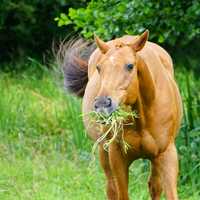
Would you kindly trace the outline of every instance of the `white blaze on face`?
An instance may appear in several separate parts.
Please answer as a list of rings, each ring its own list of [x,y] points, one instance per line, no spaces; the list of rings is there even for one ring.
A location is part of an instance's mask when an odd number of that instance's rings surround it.
[[[115,64],[114,60],[115,60],[114,56],[110,56],[110,58],[109,58],[112,64],[114,65]]]

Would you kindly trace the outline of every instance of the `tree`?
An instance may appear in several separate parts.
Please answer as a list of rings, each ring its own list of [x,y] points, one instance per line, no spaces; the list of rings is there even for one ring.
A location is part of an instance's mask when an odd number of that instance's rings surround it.
[[[79,9],[70,8],[67,15],[62,14],[57,20],[60,25],[66,25],[73,24],[75,30],[80,30],[84,37],[88,38],[92,37],[94,32],[98,35],[107,40],[108,40],[114,37],[118,37],[125,34],[137,34],[144,31],[146,29],[150,29],[150,39],[159,43],[165,43],[165,45],[173,46],[175,45],[184,46],[191,42],[195,38],[200,38],[200,0],[194,0],[189,1],[185,0],[167,0],[163,1],[147,0],[122,0],[124,1],[116,0],[92,0],[86,8],[77,8]]]

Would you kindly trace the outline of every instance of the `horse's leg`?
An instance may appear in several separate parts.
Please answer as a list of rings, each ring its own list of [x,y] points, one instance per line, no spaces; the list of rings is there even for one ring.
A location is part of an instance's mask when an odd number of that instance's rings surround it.
[[[160,198],[162,191],[161,179],[159,169],[156,162],[156,158],[153,162],[152,160],[151,167],[151,173],[149,181],[149,189],[151,196],[152,200],[160,200]]]
[[[159,175],[157,176],[158,178],[160,174],[160,180],[159,179],[159,178],[154,180],[158,180],[153,184],[158,184],[161,180],[162,187],[164,190],[166,197],[167,200],[178,200],[177,190],[177,186],[178,166],[178,161],[176,148],[174,143],[173,143],[169,145],[165,152],[162,153],[156,158],[152,161],[154,167],[156,172]],[[159,199],[159,195],[151,197],[154,199]]]
[[[129,199],[128,194],[128,164],[122,153],[120,146],[117,143],[113,142],[109,147],[109,160],[112,173],[114,177],[116,187],[117,191],[117,200],[127,200]]]
[[[117,200],[117,196],[116,189],[112,173],[110,167],[108,155],[108,151],[107,153],[103,148],[102,143],[99,147],[99,151],[100,163],[103,169],[107,179],[107,196],[109,200]]]

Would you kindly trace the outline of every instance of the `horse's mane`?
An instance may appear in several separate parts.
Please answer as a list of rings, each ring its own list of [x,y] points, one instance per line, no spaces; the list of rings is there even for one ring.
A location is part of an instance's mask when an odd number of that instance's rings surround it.
[[[59,59],[59,63],[61,63],[61,65],[64,75],[64,84],[67,90],[81,97],[84,95],[85,88],[88,81],[88,60],[95,48],[95,44],[87,42],[82,39],[73,39],[69,41],[68,41],[63,44],[60,45],[60,49],[58,55]]]

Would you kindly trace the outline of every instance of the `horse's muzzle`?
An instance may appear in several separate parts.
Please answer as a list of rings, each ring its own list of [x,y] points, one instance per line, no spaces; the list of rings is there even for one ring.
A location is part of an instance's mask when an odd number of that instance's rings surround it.
[[[110,97],[106,96],[98,96],[100,97],[96,97],[94,103],[94,109],[96,112],[104,114],[109,115],[116,110],[117,106],[116,105]]]

